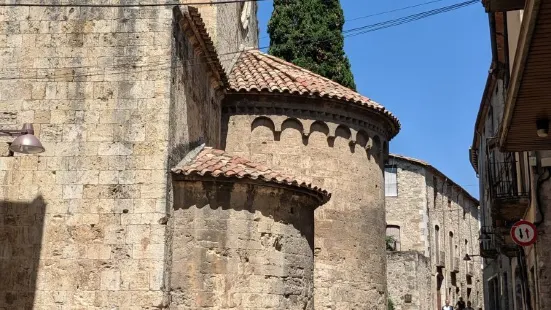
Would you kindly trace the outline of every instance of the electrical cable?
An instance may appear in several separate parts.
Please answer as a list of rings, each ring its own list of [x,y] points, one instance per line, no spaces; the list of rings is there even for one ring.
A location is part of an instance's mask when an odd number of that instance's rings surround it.
[[[222,0],[214,2],[209,1],[185,3],[176,2],[172,3],[154,3],[118,4],[54,4],[32,3],[1,3],[0,7],[45,7],[49,8],[62,7],[77,7],[100,8],[114,8],[137,7],[164,7],[178,5],[214,5],[236,3],[254,2],[258,2],[269,1],[267,0]]]
[[[449,6],[400,18],[374,24],[348,29],[342,33],[350,34],[345,36],[345,37],[358,35],[399,25],[404,23],[422,19],[427,17],[457,9],[476,3],[479,0],[473,0],[459,3]],[[12,78],[0,77],[0,80],[22,80],[26,79],[35,81],[43,78],[40,77],[20,78]],[[199,57],[185,60],[188,65],[213,63],[215,61],[199,62],[191,63],[191,61],[196,59]],[[240,49],[239,51],[235,51],[217,54],[219,57],[229,55],[240,53],[242,52]],[[76,70],[84,67],[78,67],[74,67],[56,68],[42,68],[47,70],[50,69],[71,69]],[[80,75],[73,75],[73,79],[81,77],[95,76],[91,72],[90,74]],[[167,62],[167,67],[161,67],[157,70],[165,70],[173,67]],[[128,73],[128,69],[120,73],[113,72],[107,73],[112,75],[119,74],[123,74]],[[332,41],[332,39],[314,41],[313,43],[319,43]],[[259,50],[268,48],[268,46],[265,47],[255,48],[251,50]],[[51,77],[45,76],[44,80],[51,80]],[[98,70],[105,70],[110,67],[102,67]],[[142,66],[143,67],[155,66],[150,64]],[[154,71],[155,69],[141,71],[143,72]],[[363,30],[362,32],[354,33],[354,31]],[[240,2],[244,1],[234,1],[232,0],[231,3]],[[140,66],[132,65],[133,69]],[[299,42],[296,44],[302,44],[308,42]],[[257,1],[268,1],[266,0],[254,0]],[[40,68],[32,68],[36,70]],[[95,75],[103,75],[99,73]]]
[[[390,10],[376,13],[368,15],[360,16],[355,18],[349,19],[345,19],[345,22],[348,22],[363,19],[379,16],[395,12],[406,10],[412,8],[423,6],[434,3],[443,1],[445,0],[432,0],[434,1],[430,1],[409,6]],[[265,35],[267,36],[260,37],[259,39],[264,39],[269,37],[269,35]]]

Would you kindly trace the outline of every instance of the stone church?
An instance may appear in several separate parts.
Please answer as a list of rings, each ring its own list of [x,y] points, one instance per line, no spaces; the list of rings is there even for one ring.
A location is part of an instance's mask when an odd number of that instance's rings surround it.
[[[2,140],[0,163],[0,309],[386,309],[386,283],[384,165],[388,152],[388,143],[401,129],[398,120],[380,104],[318,75],[256,50],[258,37],[255,2],[225,3],[191,6],[181,0],[179,5],[147,6],[111,6],[100,0],[73,6],[5,6],[0,9],[0,129],[16,129],[29,122],[47,151],[37,155],[22,155],[6,150],[11,140]]]

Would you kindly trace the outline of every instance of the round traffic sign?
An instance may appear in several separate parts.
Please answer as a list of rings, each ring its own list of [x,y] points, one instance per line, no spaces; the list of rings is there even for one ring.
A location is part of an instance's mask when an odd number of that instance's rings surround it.
[[[517,222],[512,226],[511,231],[511,237],[515,243],[521,246],[527,246],[531,245],[535,243],[537,239],[537,229],[533,223],[523,220],[522,220]]]

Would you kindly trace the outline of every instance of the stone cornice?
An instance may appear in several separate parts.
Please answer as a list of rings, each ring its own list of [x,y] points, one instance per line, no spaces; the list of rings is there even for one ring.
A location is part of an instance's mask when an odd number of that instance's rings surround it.
[[[387,124],[385,116],[379,115],[372,110],[350,105],[343,107],[342,103],[336,100],[315,98],[307,98],[277,94],[270,95],[262,94],[255,96],[235,94],[227,94],[223,103],[223,114],[279,115],[285,115],[305,118],[323,121],[328,121],[354,128],[375,132],[387,141],[394,136],[392,128],[385,128]]]
[[[207,176],[203,176],[195,174],[189,175],[185,175],[173,174],[172,177],[174,181],[185,182],[193,181],[218,183],[251,185],[259,187],[283,189],[285,191],[298,193],[305,196],[311,197],[316,203],[312,205],[314,209],[326,203],[331,196],[330,193],[328,196],[324,195],[320,192],[313,191],[306,188],[302,188],[285,184],[281,184],[246,178],[228,177],[221,178],[208,175]]]

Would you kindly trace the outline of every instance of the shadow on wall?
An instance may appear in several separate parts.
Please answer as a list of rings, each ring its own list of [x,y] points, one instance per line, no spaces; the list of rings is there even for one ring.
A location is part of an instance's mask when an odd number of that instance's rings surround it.
[[[35,297],[38,266],[40,255],[45,213],[45,205],[43,197],[39,196],[31,202],[20,202],[0,201],[0,309],[32,309]]]
[[[252,222],[256,222],[255,213],[259,212],[263,216],[271,219],[275,222],[293,226],[298,231],[308,240],[311,249],[313,250],[313,210],[308,206],[303,206],[295,199],[291,193],[285,193],[278,197],[279,203],[271,199],[262,198],[262,196],[277,197],[273,193],[269,194],[265,192],[260,195],[258,186],[250,184],[236,185],[233,181],[227,182],[220,181],[212,182],[193,182],[194,186],[179,182],[174,183],[174,210],[184,209],[187,213],[194,207],[205,216],[214,210],[221,219],[229,218],[231,213],[238,212],[247,212],[242,219],[248,218]],[[217,223],[219,229],[223,230],[228,228],[219,225],[227,222],[224,220]],[[195,216],[190,216],[190,220],[194,220]]]

